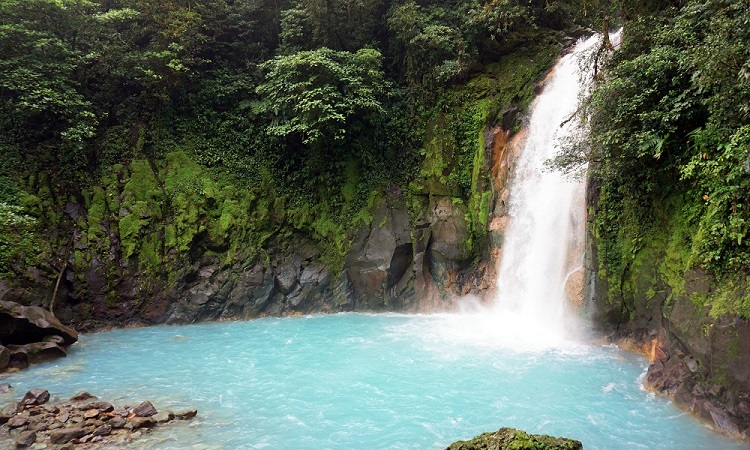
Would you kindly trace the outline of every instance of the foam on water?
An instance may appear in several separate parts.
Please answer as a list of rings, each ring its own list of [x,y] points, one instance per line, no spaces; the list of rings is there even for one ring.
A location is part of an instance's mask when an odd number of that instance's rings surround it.
[[[175,449],[325,448],[440,449],[454,441],[505,426],[522,428],[532,432],[574,437],[583,441],[586,449],[740,449],[745,447],[714,433],[666,401],[642,390],[639,379],[645,369],[645,361],[614,348],[581,345],[525,352],[470,331],[465,317],[448,315],[422,316],[341,314],[337,315],[119,330],[82,336],[68,357],[8,376],[18,398],[29,388],[44,387],[63,399],[83,389],[120,404],[149,399],[159,408],[178,409],[195,406],[200,417],[148,437],[134,448]]]

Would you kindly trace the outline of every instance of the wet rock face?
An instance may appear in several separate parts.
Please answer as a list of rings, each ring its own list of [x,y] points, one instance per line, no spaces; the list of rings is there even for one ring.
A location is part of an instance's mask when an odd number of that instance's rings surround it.
[[[597,277],[595,272],[586,275],[595,281],[596,290],[591,293],[596,313],[594,320],[612,339],[623,347],[642,353],[648,357],[651,363],[644,382],[646,388],[670,397],[681,407],[687,410],[717,430],[737,438],[750,439],[750,348],[750,322],[746,319],[728,316],[712,317],[709,310],[693,300],[711,294],[712,279],[709,273],[701,269],[691,269],[684,273],[684,292],[668,298],[667,293],[672,289],[660,275],[658,259],[645,261],[633,276],[635,288],[630,292],[613,295],[614,301],[609,300],[607,280]],[[595,246],[590,251],[591,263],[588,267],[598,267]]]
[[[449,446],[446,450],[490,450],[538,449],[551,450],[579,450],[584,449],[580,441],[564,438],[553,437],[545,435],[533,435],[520,430],[509,428],[503,428],[495,432],[489,433],[485,433],[468,441],[459,441]]]
[[[363,226],[355,235],[341,271],[334,271],[320,260],[320,251],[311,243],[300,237],[297,245],[289,251],[276,253],[270,261],[255,263],[246,267],[228,266],[217,258],[203,257],[187,269],[184,276],[172,292],[163,313],[157,314],[152,310],[146,315],[150,323],[186,323],[222,319],[246,319],[271,315],[288,315],[320,312],[393,310],[398,311],[446,310],[453,308],[455,296],[484,291],[494,284],[494,278],[483,276],[492,272],[486,266],[480,270],[468,263],[472,255],[467,245],[469,232],[466,220],[467,208],[461,203],[454,204],[450,197],[425,197],[421,215],[413,224],[404,199],[400,197],[389,198],[374,210],[372,223]]]

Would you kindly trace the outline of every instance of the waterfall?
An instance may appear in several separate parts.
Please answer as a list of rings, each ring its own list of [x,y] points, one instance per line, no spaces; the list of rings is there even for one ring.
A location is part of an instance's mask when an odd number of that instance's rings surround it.
[[[560,59],[546,81],[543,90],[533,105],[524,143],[510,180],[509,224],[505,231],[493,313],[504,339],[525,346],[537,344],[545,347],[557,345],[566,339],[566,326],[573,318],[566,317],[570,302],[566,300],[566,282],[570,283],[568,295],[580,299],[582,283],[585,230],[585,186],[582,179],[564,175],[545,166],[545,162],[554,157],[560,149],[560,144],[573,137],[581,125],[573,116],[577,109],[581,95],[586,95],[592,77],[587,68],[591,53],[599,46],[600,38],[595,36],[578,43],[571,52]]]

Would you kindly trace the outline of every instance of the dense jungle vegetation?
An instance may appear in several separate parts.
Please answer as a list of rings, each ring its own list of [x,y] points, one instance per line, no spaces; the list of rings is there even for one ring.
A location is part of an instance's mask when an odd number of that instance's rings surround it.
[[[1,0],[0,9],[0,276],[7,280],[29,277],[27,266],[44,266],[49,280],[69,262],[80,272],[92,265],[90,250],[95,247],[102,260],[129,261],[142,272],[166,273],[162,265],[204,250],[242,260],[267,251],[270,246],[290,244],[298,233],[317,240],[328,263],[340,266],[356,224],[370,220],[367,213],[390,191],[425,194],[436,191],[472,205],[472,220],[477,234],[487,227],[488,195],[478,187],[477,155],[485,128],[498,121],[503,108],[525,106],[533,96],[531,85],[549,67],[560,49],[564,29],[593,22],[601,5],[568,1],[473,0],[468,2],[355,0],[314,1],[216,0]]]
[[[134,260],[141,271],[165,274],[164,261],[176,262],[200,248],[236,259],[264,253],[273,245],[293,245],[294,236],[301,233],[318,241],[328,263],[340,265],[355,226],[368,220],[371,207],[393,190],[411,195],[440,192],[469,205],[471,224],[477,237],[486,229],[488,207],[476,163],[485,128],[500,122],[509,107],[524,108],[533,96],[530,85],[559,53],[561,36],[577,27],[625,26],[622,46],[598,73],[599,85],[581,110],[591,130],[590,139],[572,145],[557,163],[569,167],[590,161],[599,195],[593,205],[603,270],[612,285],[627,289],[627,279],[641,259],[663,255],[668,265],[662,272],[678,291],[684,271],[700,266],[723,280],[727,295],[712,298],[714,313],[733,312],[750,318],[750,296],[740,295],[750,263],[748,243],[750,170],[750,9],[748,1],[644,0],[639,1],[445,0],[0,0],[0,278],[11,281],[30,277],[26,267],[39,265],[51,279],[70,261],[82,270],[92,263],[84,248],[96,248],[115,259]],[[57,230],[72,229],[79,244]],[[70,210],[70,205],[84,205],[85,214]]]
[[[610,285],[610,293],[628,298],[644,284],[653,290],[666,290],[667,301],[685,293],[686,273],[709,273],[713,281],[710,291],[692,297],[695,303],[708,309],[713,318],[726,313],[750,318],[750,296],[746,282],[750,267],[749,217],[750,199],[750,15],[750,1],[698,1],[653,2],[634,15],[623,15],[625,26],[622,46],[609,64],[586,109],[592,134],[572,154],[591,162],[600,196],[595,203],[595,234],[598,239],[601,261]],[[658,261],[657,274],[648,273],[651,261]],[[662,280],[642,282],[644,276]],[[644,293],[653,297],[657,292]]]

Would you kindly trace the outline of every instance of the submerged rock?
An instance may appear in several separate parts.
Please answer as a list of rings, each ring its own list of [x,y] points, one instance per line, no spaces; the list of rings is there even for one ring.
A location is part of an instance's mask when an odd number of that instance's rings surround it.
[[[191,409],[184,411],[176,413],[175,414],[175,418],[181,420],[187,420],[192,418],[196,416],[197,414],[197,410],[195,409]]]
[[[520,430],[509,428],[502,428],[495,432],[485,433],[468,441],[459,441],[449,446],[446,450],[562,450],[581,450],[583,447],[580,441],[564,438],[553,437],[545,435],[533,435]]]
[[[70,400],[72,402],[80,402],[82,401],[96,399],[96,397],[87,392],[83,391],[81,391],[71,397]]]

